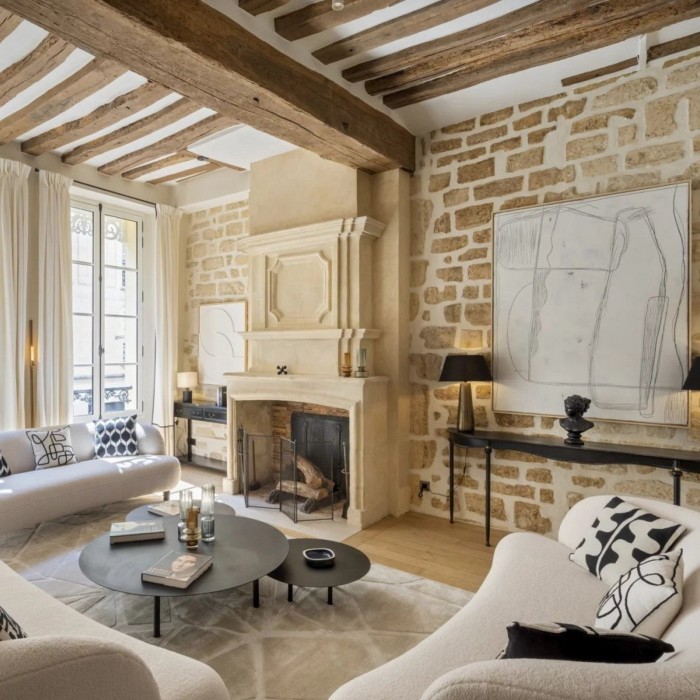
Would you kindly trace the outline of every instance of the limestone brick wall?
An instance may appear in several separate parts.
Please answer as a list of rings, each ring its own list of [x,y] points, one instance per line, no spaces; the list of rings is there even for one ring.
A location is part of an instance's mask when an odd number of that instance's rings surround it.
[[[231,203],[191,213],[185,223],[187,234],[185,253],[185,269],[183,318],[179,319],[183,330],[182,369],[198,370],[198,356],[199,308],[201,304],[227,302],[246,298],[248,286],[248,257],[237,250],[238,241],[249,235],[248,200]],[[198,442],[193,449],[194,454],[226,461],[227,446],[225,425],[194,421],[193,426],[193,435]],[[216,396],[216,386],[200,386],[194,395],[194,400],[213,401]],[[186,451],[184,424],[183,420],[178,435],[178,446],[181,453]]]
[[[411,421],[411,477],[412,509],[447,516],[448,445],[444,429],[455,422],[457,387],[437,382],[444,356],[456,348],[491,349],[492,214],[497,211],[571,198],[692,179],[694,202],[700,183],[700,51],[656,62],[643,70],[582,84],[556,95],[495,111],[433,132],[419,141],[418,168],[412,182],[411,291],[410,295],[412,408]],[[671,476],[662,470],[632,466],[586,466],[556,463],[514,452],[494,452],[492,511],[494,528],[531,530],[554,536],[565,511],[580,498],[597,493],[633,494],[671,500]],[[700,449],[700,395],[691,395],[691,428],[673,428],[601,421],[586,435],[589,440]],[[457,517],[482,523],[484,508],[484,468],[481,450],[457,451]],[[478,427],[532,434],[564,435],[553,417],[493,413],[489,385],[478,384],[475,400]],[[700,231],[700,207],[695,203],[691,217],[693,255],[691,336],[698,352],[700,313],[697,296],[700,291],[697,239]],[[700,479],[684,476],[683,503],[700,508]],[[432,492],[418,499],[418,481],[429,480]]]

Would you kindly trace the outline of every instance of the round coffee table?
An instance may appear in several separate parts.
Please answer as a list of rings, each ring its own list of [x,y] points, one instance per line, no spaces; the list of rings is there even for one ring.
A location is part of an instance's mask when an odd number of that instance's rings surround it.
[[[371,565],[370,561],[365,554],[351,546],[329,540],[301,538],[289,540],[289,551],[285,560],[273,571],[267,574],[273,579],[288,584],[288,601],[293,602],[293,586],[310,587],[328,587],[327,603],[333,605],[333,587],[353,582],[365,576],[369,570]],[[335,557],[333,566],[322,568],[314,568],[308,565],[303,557],[303,550],[311,548],[325,548],[333,550]]]
[[[283,534],[268,524],[240,516],[223,515],[216,518],[216,540],[211,543],[200,543],[197,553],[213,555],[214,561],[210,569],[185,590],[141,581],[141,573],[171,551],[188,551],[183,543],[179,542],[177,533],[178,517],[163,517],[165,538],[161,540],[141,541],[110,545],[108,532],[84,547],[79,559],[80,569],[91,581],[108,589],[135,595],[154,596],[154,637],[160,637],[160,598],[186,596],[217,592],[235,588],[253,581],[253,607],[259,607],[259,579],[277,567],[285,558],[289,549],[288,541]]]
[[[159,519],[169,517],[178,517],[176,516],[164,516],[152,513],[148,509],[149,505],[143,505],[129,512],[124,519],[127,521],[142,521]],[[217,501],[215,504],[215,515],[235,515],[236,513],[232,507],[226,504]],[[199,505],[199,501],[195,501],[195,505]]]

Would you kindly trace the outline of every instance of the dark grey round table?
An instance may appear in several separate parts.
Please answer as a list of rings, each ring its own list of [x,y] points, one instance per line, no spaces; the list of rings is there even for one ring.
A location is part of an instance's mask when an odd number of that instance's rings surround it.
[[[365,576],[370,569],[371,563],[365,554],[353,547],[333,541],[320,539],[301,538],[289,540],[289,551],[284,561],[267,575],[274,579],[288,584],[288,601],[293,602],[293,586],[310,587],[328,587],[327,603],[333,605],[333,587],[353,582]],[[311,548],[325,548],[333,550],[335,557],[334,566],[316,569],[308,565],[302,555],[303,550]]]
[[[153,520],[168,517],[178,517],[176,516],[164,516],[152,513],[148,509],[148,505],[143,505],[129,512],[126,516],[126,521],[140,521]],[[215,515],[235,515],[236,513],[234,509],[226,504],[217,501],[215,504]],[[194,504],[199,506],[199,501],[195,501]]]
[[[141,573],[171,551],[188,551],[184,544],[178,541],[177,533],[178,517],[163,517],[165,539],[124,543],[111,545],[108,533],[100,536],[84,548],[79,559],[80,569],[91,581],[108,589],[135,595],[154,596],[154,637],[160,637],[160,598],[186,596],[217,592],[234,588],[253,582],[254,607],[259,607],[259,579],[277,567],[284,561],[289,549],[288,541],[282,533],[268,524],[240,516],[223,515],[216,518],[216,540],[211,543],[200,543],[197,553],[213,555],[214,560],[210,569],[185,590],[141,581]]]

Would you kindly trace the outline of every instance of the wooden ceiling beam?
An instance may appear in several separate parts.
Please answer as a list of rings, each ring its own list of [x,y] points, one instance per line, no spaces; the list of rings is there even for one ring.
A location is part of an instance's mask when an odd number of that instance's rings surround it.
[[[200,161],[206,161],[210,163],[219,165],[219,166],[233,170],[237,172],[242,172],[247,169],[242,167],[237,166],[221,161],[205,156],[200,155],[192,152],[189,152],[192,157]]]
[[[195,155],[185,150],[173,154],[125,171],[120,174],[125,179],[133,180],[148,175],[161,169],[193,160],[198,159]]]
[[[151,180],[147,180],[148,184],[156,185],[174,181],[184,181],[203,174],[221,169],[220,165],[213,163],[207,163],[204,165],[187,170],[177,172]]]
[[[8,11],[0,7],[0,42],[8,36],[19,26],[23,20],[22,17],[15,15]]]
[[[118,96],[111,102],[96,109],[86,116],[61,125],[36,136],[22,143],[21,150],[26,153],[37,155],[54,150],[88,136],[113,125],[126,118],[152,105],[172,93],[166,88],[151,82],[147,83],[123,95]]]
[[[342,75],[347,81],[354,82],[370,80],[404,71],[413,66],[426,64],[429,60],[437,60],[444,55],[455,56],[466,50],[475,50],[494,41],[502,41],[517,32],[537,27],[540,32],[542,23],[565,17],[578,10],[597,4],[600,0],[564,0],[554,3],[549,0],[537,0],[539,1],[479,25],[378,58],[360,63],[343,70]]]
[[[655,45],[648,49],[647,58],[648,62],[690,49],[700,45],[700,31],[680,38]]]
[[[206,137],[236,124],[231,119],[218,115],[213,115],[156,142],[98,167],[98,171],[104,174],[113,175],[129,170],[160,157],[185,150],[194,143]]]
[[[646,0],[644,8],[639,10],[635,16],[618,16],[615,22],[608,18],[601,26],[581,26],[577,32],[557,36],[557,41],[543,41],[538,46],[511,44],[509,50],[496,59],[492,54],[465,63],[462,68],[451,73],[385,96],[384,103],[395,109],[463,89],[509,74],[579,54],[583,51],[588,51],[607,46],[635,36],[660,29],[664,26],[700,15],[700,4],[695,0],[671,0],[657,1]],[[616,0],[615,5],[624,4]]]
[[[200,0],[61,0],[0,0],[0,4],[95,55],[109,56],[131,70],[235,121],[244,123],[331,160],[372,172],[400,167],[412,171],[415,165],[415,138],[386,114],[376,109],[329,79],[297,63]]]
[[[321,0],[286,14],[276,17],[274,22],[276,32],[289,41],[295,41],[338,26],[365,16],[377,10],[384,9],[400,3],[403,0],[345,0],[345,5],[342,11],[333,10],[330,0]]]
[[[0,143],[6,143],[31,130],[41,124],[61,114],[126,72],[126,69],[107,59],[95,58],[79,70],[50,89],[41,96],[23,108],[11,114],[0,122]]]
[[[79,146],[62,156],[62,161],[73,166],[85,162],[99,155],[126,145],[157,130],[168,126],[181,119],[191,115],[198,111],[201,107],[184,98],[180,99],[157,112]]]
[[[239,7],[249,13],[256,16],[260,14],[280,8],[289,2],[289,0],[239,0]]]
[[[33,83],[41,79],[63,62],[75,49],[68,43],[57,37],[49,35],[33,50],[27,55],[0,73],[0,107],[4,105]]]
[[[497,2],[497,0],[440,0],[428,6],[388,21],[323,47],[313,52],[312,55],[326,65],[352,57],[382,45],[407,37],[484,8]]]
[[[598,78],[638,66],[638,58],[634,57],[625,60],[568,77],[561,80],[562,87],[565,87],[590,80]]]

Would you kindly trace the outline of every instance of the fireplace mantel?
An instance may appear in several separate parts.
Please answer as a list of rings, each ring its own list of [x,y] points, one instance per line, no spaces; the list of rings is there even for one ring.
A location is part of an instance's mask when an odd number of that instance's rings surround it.
[[[350,432],[349,464],[350,474],[350,505],[348,511],[348,520],[350,524],[363,528],[377,521],[389,513],[389,486],[386,457],[387,439],[387,396],[389,380],[385,377],[345,378],[335,376],[276,375],[247,373],[226,375],[228,395],[228,471],[223,490],[236,494],[241,488],[236,446],[238,428],[246,422],[248,402],[290,401],[310,403],[348,410]]]

